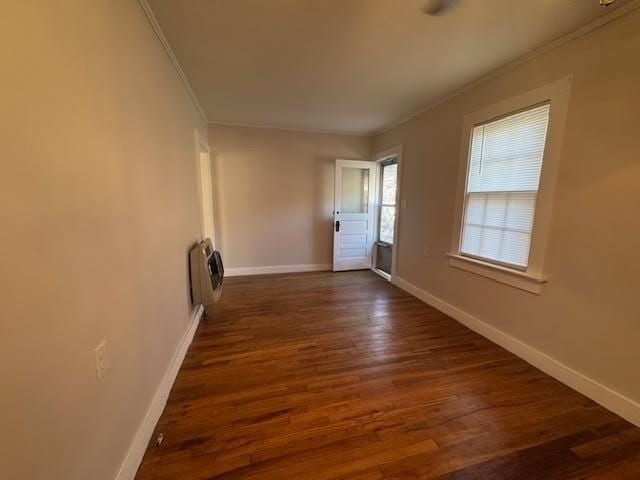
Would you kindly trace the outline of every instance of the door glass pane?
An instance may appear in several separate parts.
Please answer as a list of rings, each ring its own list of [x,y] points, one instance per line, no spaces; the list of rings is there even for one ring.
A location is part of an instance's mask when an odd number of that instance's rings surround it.
[[[394,231],[395,215],[395,206],[381,206],[380,217],[380,236],[379,234],[380,241],[385,242],[392,244],[393,242]]]
[[[397,172],[397,164],[391,164],[383,167],[382,194],[382,204],[395,204],[396,198]]]
[[[341,174],[341,213],[368,213],[369,184],[369,169],[365,169],[350,167],[343,167]]]
[[[393,243],[395,216],[395,208],[397,184],[397,163],[391,163],[383,165],[380,186],[381,193],[380,198],[379,241],[391,244]]]

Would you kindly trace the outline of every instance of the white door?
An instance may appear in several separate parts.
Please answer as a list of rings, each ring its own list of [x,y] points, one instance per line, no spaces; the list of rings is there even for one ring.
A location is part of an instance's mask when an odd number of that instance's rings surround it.
[[[376,163],[367,161],[343,160],[336,160],[335,171],[334,241],[334,248],[333,271],[365,269],[371,268],[374,227],[375,179]]]

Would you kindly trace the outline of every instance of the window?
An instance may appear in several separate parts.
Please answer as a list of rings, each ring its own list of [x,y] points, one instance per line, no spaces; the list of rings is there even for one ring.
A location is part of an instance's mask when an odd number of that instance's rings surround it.
[[[389,244],[393,244],[396,212],[397,167],[397,160],[393,159],[382,163],[382,169],[380,187],[379,236],[379,241]]]
[[[462,254],[523,269],[528,265],[534,216],[545,145],[549,114],[549,105],[545,104],[473,128],[468,167],[464,217],[460,250]]]
[[[568,77],[516,97],[501,102],[465,116],[463,122],[463,132],[458,184],[458,193],[449,264],[453,266],[534,293],[541,293],[542,285],[548,280],[544,274],[544,257],[551,226],[551,214],[564,127],[572,79]]]

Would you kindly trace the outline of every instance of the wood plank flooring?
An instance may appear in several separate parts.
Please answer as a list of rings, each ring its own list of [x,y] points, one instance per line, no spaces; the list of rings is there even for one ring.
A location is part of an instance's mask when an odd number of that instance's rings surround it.
[[[640,479],[640,430],[453,320],[369,272],[295,274],[226,278],[222,300],[212,308],[198,330],[155,432],[164,434],[164,443],[148,447],[137,480],[210,479],[497,479],[539,480],[544,479]]]

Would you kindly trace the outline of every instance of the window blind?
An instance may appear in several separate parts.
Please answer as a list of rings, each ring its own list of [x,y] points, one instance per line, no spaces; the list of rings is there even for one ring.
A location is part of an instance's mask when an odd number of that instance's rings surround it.
[[[460,247],[461,253],[495,262],[526,268],[528,262],[535,209],[544,153],[549,115],[549,104],[544,104],[473,128],[465,196],[465,208]]]

